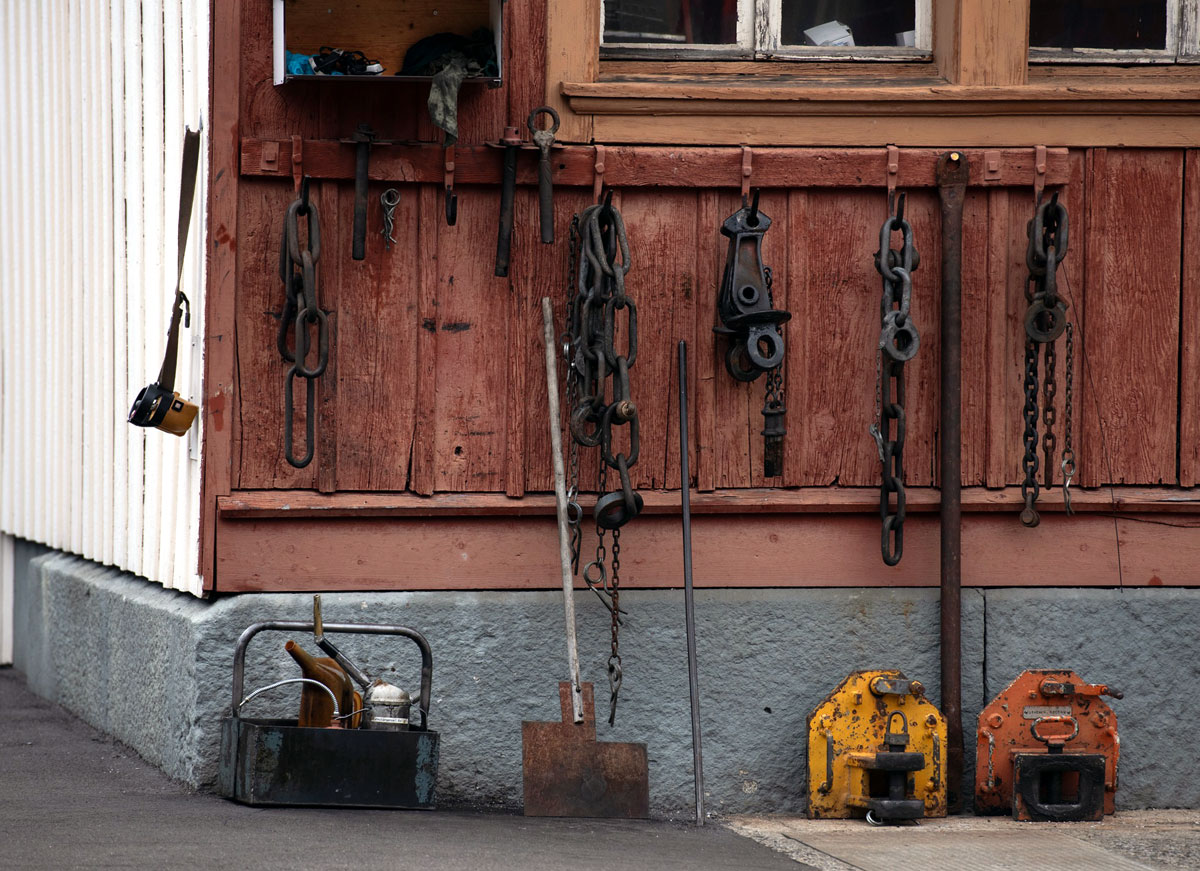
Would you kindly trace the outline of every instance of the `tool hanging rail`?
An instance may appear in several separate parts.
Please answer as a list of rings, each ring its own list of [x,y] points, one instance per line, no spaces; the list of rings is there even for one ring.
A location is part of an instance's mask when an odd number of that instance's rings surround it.
[[[610,187],[740,188],[744,156],[738,147],[673,148],[653,146],[605,146],[603,166],[604,184]],[[751,148],[755,185],[764,188],[808,187],[874,188],[889,159],[885,148],[763,148]],[[240,153],[241,175],[293,178],[298,145],[303,175],[313,178],[352,180],[356,173],[356,144],[332,139],[303,140],[242,138]],[[443,184],[445,173],[443,148],[435,143],[400,142],[374,139],[368,178],[378,181]],[[970,186],[983,188],[1027,185],[1037,168],[1034,148],[987,149],[988,161],[985,170],[984,149],[962,150],[971,165]],[[483,145],[457,145],[455,153],[455,185],[501,184],[506,142]],[[592,145],[555,144],[551,154],[554,182],[558,186],[591,187],[595,181],[597,152]],[[939,149],[905,148],[896,181],[906,189],[937,187],[935,172]],[[1045,150],[1045,185],[1052,186],[1070,183],[1069,155],[1066,147]],[[528,155],[517,161],[517,184],[537,185],[539,148],[525,140],[518,150]],[[864,172],[867,165],[878,167],[878,172]]]

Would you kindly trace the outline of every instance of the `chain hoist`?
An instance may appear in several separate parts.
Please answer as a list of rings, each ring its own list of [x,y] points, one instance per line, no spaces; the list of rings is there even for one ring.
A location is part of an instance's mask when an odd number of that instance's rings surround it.
[[[1021,523],[1030,528],[1039,525],[1040,517],[1035,507],[1040,491],[1037,475],[1043,463],[1045,487],[1052,486],[1056,438],[1053,429],[1057,419],[1055,401],[1057,390],[1055,341],[1068,327],[1066,302],[1057,293],[1057,271],[1068,250],[1068,215],[1056,192],[1048,202],[1038,204],[1033,218],[1027,226],[1028,243],[1026,261],[1029,273],[1025,293],[1028,305],[1024,320],[1026,331],[1024,389],[1023,471]],[[1038,457],[1038,395],[1039,387],[1038,356],[1040,344],[1044,363],[1044,380],[1040,383],[1042,395],[1041,422],[1044,428],[1042,438],[1042,462]],[[1073,365],[1073,345],[1069,345],[1068,371]],[[1068,440],[1060,467],[1066,471]],[[1074,472],[1074,451],[1069,456],[1069,468]],[[1069,431],[1072,409],[1069,401],[1067,411]]]
[[[782,368],[785,357],[785,346],[780,326],[791,318],[790,312],[773,309],[772,271],[762,262],[762,240],[772,220],[758,209],[760,191],[755,188],[751,202],[744,197],[742,207],[723,222],[720,232],[730,239],[717,305],[721,325],[713,328],[715,333],[729,337],[725,361],[726,369],[735,380],[749,383],[767,373],[764,405],[761,412],[764,418],[764,477],[775,477],[783,474],[783,439],[786,434]]]
[[[637,405],[632,401],[629,374],[638,354],[637,307],[625,292],[625,277],[632,263],[622,217],[611,204],[611,191],[603,203],[590,206],[572,220],[569,268],[575,283],[571,290],[564,350],[568,360],[567,399],[572,437],[567,515],[572,527],[572,555],[578,568],[583,511],[578,507],[579,446],[601,448],[601,491],[607,491],[607,473],[610,468],[618,474],[618,488],[599,497],[593,510],[597,536],[596,558],[583,568],[583,578],[610,610],[611,650],[607,665],[610,687],[610,725],[614,723],[617,700],[623,677],[619,644],[619,628],[621,624],[619,560],[621,528],[641,512],[644,498],[632,488],[630,473],[640,454],[640,429]],[[629,426],[626,451],[615,448],[614,427]],[[607,564],[606,533],[612,532],[612,560]],[[624,341],[620,337],[622,312]]]
[[[284,446],[287,462],[297,468],[303,468],[311,462],[315,451],[315,382],[324,372],[328,362],[329,344],[327,314],[320,308],[317,290],[316,267],[321,251],[320,221],[316,205],[308,199],[308,179],[304,179],[299,197],[289,205],[285,217],[280,249],[280,275],[285,291],[285,302],[277,335],[277,346],[283,360],[292,364],[287,373],[284,390]],[[297,460],[294,449],[294,382],[297,377],[305,379],[305,454]],[[306,245],[300,247],[300,218],[307,220]],[[307,357],[315,344],[317,355],[315,365],[309,366]],[[290,349],[288,345],[289,330],[293,338]],[[315,338],[310,340],[310,329],[315,331]]]
[[[876,397],[876,423],[869,429],[877,445],[882,470],[880,501],[882,559],[890,567],[898,564],[903,554],[903,526],[906,515],[906,495],[903,478],[903,452],[906,434],[904,364],[914,357],[920,347],[920,335],[911,316],[912,273],[919,265],[920,257],[914,245],[911,225],[904,219],[905,195],[901,193],[894,203],[894,210],[881,226],[879,248],[875,255],[875,267],[882,277],[881,330],[878,346]],[[900,233],[900,248],[890,248],[892,233]]]

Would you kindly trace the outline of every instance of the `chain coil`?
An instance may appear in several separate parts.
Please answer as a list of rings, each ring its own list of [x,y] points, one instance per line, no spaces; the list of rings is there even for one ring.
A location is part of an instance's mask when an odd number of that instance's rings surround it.
[[[300,196],[290,204],[285,214],[280,250],[279,274],[285,290],[285,301],[277,335],[277,348],[283,360],[292,364],[287,373],[284,389],[284,448],[287,462],[297,468],[304,468],[312,461],[315,451],[315,383],[327,368],[329,352],[328,320],[319,303],[316,265],[321,255],[321,235],[319,214],[316,205],[308,198],[308,179],[304,180]],[[295,455],[294,428],[294,384],[297,377],[305,380],[305,454],[298,459]],[[301,247],[300,218],[306,219],[305,245]],[[318,355],[315,364],[310,366],[307,361],[314,346]],[[291,348],[288,343],[289,333],[292,337]]]
[[[1044,485],[1051,488],[1053,482],[1054,455],[1058,440],[1053,430],[1058,418],[1055,406],[1057,387],[1055,340],[1068,329],[1067,304],[1059,295],[1057,289],[1057,271],[1068,250],[1068,215],[1056,192],[1049,201],[1038,205],[1027,227],[1028,243],[1025,261],[1029,272],[1025,293],[1028,304],[1024,320],[1026,335],[1024,394],[1023,470],[1021,523],[1030,528],[1039,525],[1040,517],[1035,507],[1040,491],[1037,475],[1040,466],[1044,466]],[[1037,457],[1038,435],[1038,345],[1043,346],[1044,380],[1040,385],[1042,394],[1042,462]],[[1067,407],[1068,425],[1073,409]],[[1070,466],[1074,472],[1074,455],[1072,451]],[[1069,373],[1073,363],[1073,355],[1067,365]]]

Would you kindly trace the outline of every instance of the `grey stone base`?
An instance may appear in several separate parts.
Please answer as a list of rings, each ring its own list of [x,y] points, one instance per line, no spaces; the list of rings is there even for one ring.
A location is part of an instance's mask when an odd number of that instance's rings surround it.
[[[205,602],[72,556],[50,551],[39,556],[22,544],[16,581],[15,664],[34,690],[122,741],[173,777],[202,789],[215,785],[221,720],[230,711],[233,650],[246,626],[265,620],[310,620],[311,595],[245,594]],[[863,668],[898,668],[926,685],[937,704],[939,677],[937,589],[699,590],[696,605],[707,810],[720,814],[804,811],[805,799],[806,716],[849,672]],[[974,763],[974,723],[981,706],[1026,667],[1073,667],[1086,679],[1124,688],[1126,700],[1112,703],[1120,720],[1122,755],[1118,807],[1200,807],[1190,726],[1199,719],[1200,590],[1133,590],[963,590],[963,696],[966,754],[964,794],[969,803]],[[327,622],[397,623],[419,629],[430,641],[434,653],[432,724],[442,735],[438,804],[518,810],[521,804],[521,720],[559,720],[557,682],[566,676],[561,594],[549,592],[324,593],[323,610]],[[695,813],[682,591],[630,591],[621,600],[629,612],[620,640],[625,675],[615,729],[607,726],[608,613],[590,592],[576,595],[584,679],[595,682],[600,740],[646,742],[650,761],[651,806],[655,817],[686,819]],[[416,646],[403,638],[331,636],[364,671],[416,691],[420,662]],[[250,644],[246,690],[299,673],[282,648],[289,635],[264,631]],[[290,686],[252,700],[246,716],[288,716],[299,690]],[[310,636],[294,640],[315,653]]]

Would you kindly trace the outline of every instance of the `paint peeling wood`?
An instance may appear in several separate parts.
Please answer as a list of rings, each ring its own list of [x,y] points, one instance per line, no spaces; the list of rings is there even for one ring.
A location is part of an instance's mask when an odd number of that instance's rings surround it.
[[[717,488],[717,472],[715,458],[717,406],[716,397],[716,382],[725,372],[711,338],[713,326],[717,325],[716,302],[724,257],[720,243],[723,239],[716,231],[725,216],[719,213],[720,205],[718,193],[712,190],[702,190],[697,192],[696,225],[697,250],[694,283],[694,341],[690,343],[688,356],[694,367],[694,377],[691,381],[691,405],[695,407],[696,426],[688,431],[695,433],[695,466],[696,488],[701,491],[711,491]]]
[[[555,589],[559,581],[553,515],[514,522],[505,517],[381,519],[342,521],[321,519],[218,521],[218,592],[336,590],[350,573],[360,590],[459,589]],[[1159,515],[1154,523],[1116,522],[1109,517],[1046,515],[1038,529],[1024,529],[1014,515],[966,514],[963,523],[963,583],[968,586],[1183,586],[1200,583],[1200,542],[1194,516]],[[835,516],[756,514],[694,516],[694,560],[705,569],[695,579],[703,587],[860,587],[865,586],[916,587],[937,585],[938,517],[928,512],[910,517],[904,562],[886,573],[878,569],[878,519],[868,514]],[[683,583],[677,516],[649,515],[639,518],[635,548],[632,529],[622,560],[622,589],[677,587]],[[585,552],[595,544],[590,530],[582,541]],[[1115,534],[1122,536],[1119,556]]]
[[[803,190],[790,190],[787,196],[786,218],[788,232],[784,240],[790,304],[787,309],[794,317],[783,326],[786,354],[784,378],[787,435],[784,441],[783,477],[785,485],[796,485],[804,480],[806,466],[809,462],[810,417],[806,404],[802,400],[809,381],[809,359],[805,350],[812,338],[810,332],[808,290],[810,286],[809,263],[810,239],[802,233],[790,231],[792,227],[801,226],[809,207],[809,194]]]

